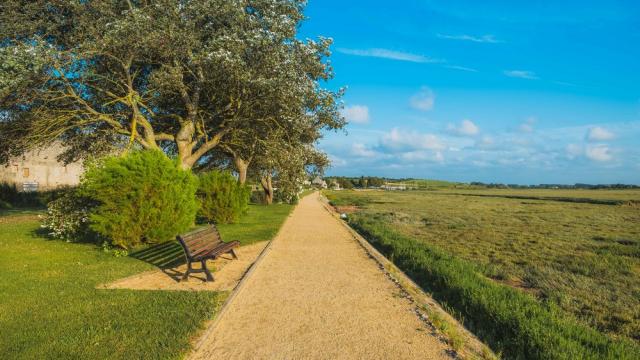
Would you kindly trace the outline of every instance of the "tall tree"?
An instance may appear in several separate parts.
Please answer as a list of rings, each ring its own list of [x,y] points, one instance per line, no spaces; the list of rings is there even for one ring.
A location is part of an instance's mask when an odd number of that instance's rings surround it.
[[[106,144],[124,147],[162,148],[167,154],[175,154],[184,168],[190,168],[207,157],[228,137],[231,145],[257,129],[290,129],[298,120],[312,123],[318,128],[341,128],[345,121],[338,115],[336,98],[340,95],[323,89],[318,83],[333,76],[327,61],[329,39],[299,41],[295,37],[297,26],[303,19],[303,0],[126,0],[100,1],[22,0],[2,3],[0,12],[0,161],[34,147],[60,140],[69,146],[68,159],[78,158],[94,148],[104,149]],[[247,145],[234,149],[246,152]]]
[[[261,186],[264,192],[264,197],[267,204],[273,203],[275,193],[274,187],[277,185],[279,198],[287,203],[295,200],[304,180],[310,176],[322,172],[330,164],[326,155],[314,147],[316,137],[308,137],[303,133],[293,136],[294,134],[274,131],[270,137],[261,142],[258,150],[254,155],[250,171]]]

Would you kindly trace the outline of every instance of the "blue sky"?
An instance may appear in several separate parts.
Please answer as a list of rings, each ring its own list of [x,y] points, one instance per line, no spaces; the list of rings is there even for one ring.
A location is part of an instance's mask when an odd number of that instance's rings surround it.
[[[336,76],[327,86],[331,88],[347,87],[344,114],[350,122],[345,132],[327,133],[319,146],[330,155],[333,165],[327,174],[351,176],[368,175],[529,184],[546,183],[640,183],[640,2],[631,1],[355,1],[310,0],[305,13],[308,19],[300,29],[300,36],[314,38],[321,35],[334,39],[332,62]]]

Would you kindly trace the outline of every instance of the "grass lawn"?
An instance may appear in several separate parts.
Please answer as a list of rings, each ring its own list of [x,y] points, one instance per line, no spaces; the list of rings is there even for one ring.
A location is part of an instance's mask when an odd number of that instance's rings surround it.
[[[275,236],[284,220],[289,214],[294,206],[286,204],[259,205],[251,204],[247,214],[241,218],[239,222],[235,224],[226,224],[218,225],[219,230],[224,241],[236,240],[240,241],[241,245],[248,245],[256,242],[270,240]]]
[[[10,211],[0,215],[0,352],[3,358],[17,359],[68,358],[95,359],[140,359],[179,358],[190,348],[190,342],[206,320],[212,318],[226,297],[226,293],[206,292],[107,290],[94,289],[96,285],[155,268],[150,263],[131,257],[116,257],[102,251],[94,245],[69,243],[47,239],[38,234],[39,223],[33,212]],[[220,226],[224,239],[238,239],[244,244],[271,239],[293,207],[288,205],[259,206],[250,206],[249,213],[237,224]]]
[[[477,317],[477,313],[465,313],[472,302],[482,300],[493,306],[495,326],[506,317],[522,315],[522,320],[534,316],[521,311],[510,312],[517,302],[512,299],[505,300],[504,309],[497,309],[500,302],[497,290],[489,285],[484,290],[464,287],[472,283],[451,282],[455,273],[439,272],[435,259],[439,256],[454,256],[447,264],[460,264],[459,274],[466,271],[482,275],[478,278],[471,274],[465,279],[491,279],[492,284],[505,287],[536,301],[544,307],[537,310],[551,309],[547,316],[578,322],[602,334],[639,344],[640,338],[640,213],[636,200],[640,198],[640,191],[619,190],[468,190],[463,194],[456,190],[394,192],[370,191],[344,191],[327,193],[335,205],[357,205],[361,209],[349,218],[361,231],[387,238],[383,251],[399,262],[399,252],[410,248],[423,255],[406,254],[405,270],[419,277],[437,275],[443,278],[430,278],[426,286],[441,281],[432,291],[444,301],[459,306],[456,310],[469,320]],[[462,288],[466,289],[458,299],[451,295]],[[422,259],[426,259],[422,268],[411,261]],[[516,329],[512,334],[523,336],[523,329]],[[554,334],[553,329],[531,329]],[[589,346],[597,347],[600,340],[595,340]],[[638,347],[634,346],[633,354],[637,355]],[[558,330],[561,338],[568,335]],[[488,333],[493,329],[481,329]]]

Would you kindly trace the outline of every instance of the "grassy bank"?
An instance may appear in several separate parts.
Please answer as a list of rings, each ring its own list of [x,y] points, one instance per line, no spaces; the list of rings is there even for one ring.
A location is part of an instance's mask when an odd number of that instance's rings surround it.
[[[543,307],[556,309],[554,315],[577,320],[580,324],[612,338],[626,338],[638,343],[640,334],[640,213],[632,200],[640,198],[640,191],[614,190],[481,190],[460,194],[460,190],[394,192],[372,191],[349,191],[327,192],[333,204],[340,206],[357,205],[358,209],[352,218],[365,219],[370,218],[393,230],[398,235],[450,255],[472,266],[475,272],[488,281],[528,296]],[[545,198],[593,199],[597,201],[584,202],[560,201]]]
[[[635,359],[640,357],[640,352],[637,346],[629,341],[615,341],[592,329],[582,325],[552,306],[544,306],[529,295],[491,281],[480,274],[475,267],[436,248],[393,232],[374,217],[355,217],[349,223],[362,234],[379,250],[426,290],[432,293],[434,298],[453,310],[470,329],[497,352],[508,358],[537,359]]]
[[[0,216],[0,338],[0,352],[4,358],[18,359],[67,358],[98,359],[139,359],[180,358],[189,348],[191,339],[203,325],[204,321],[213,316],[227,294],[214,292],[148,291],[118,290],[97,290],[96,285],[108,282],[154,268],[151,262],[143,261],[130,257],[117,258],[102,251],[94,245],[68,243],[46,239],[39,234],[39,223],[35,214],[12,211]],[[237,239],[246,244],[269,239],[276,233],[293,206],[287,205],[251,206],[247,215],[237,224],[220,226],[224,239]],[[182,258],[181,249],[175,255]]]

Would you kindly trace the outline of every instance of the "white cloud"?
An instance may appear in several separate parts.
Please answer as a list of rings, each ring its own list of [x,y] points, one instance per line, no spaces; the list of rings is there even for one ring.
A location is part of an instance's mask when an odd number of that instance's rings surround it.
[[[585,152],[586,157],[592,160],[600,162],[605,162],[609,161],[613,159],[610,148],[606,145],[602,144],[592,145],[586,147]]]
[[[497,40],[494,35],[489,34],[480,36],[466,35],[467,34],[460,35],[456,35],[438,34],[437,36],[442,39],[459,40],[475,42],[480,43],[498,43],[502,41]]]
[[[369,110],[367,106],[359,105],[353,105],[347,107],[342,110],[342,114],[349,122],[361,124],[368,123],[370,119],[369,114]]]
[[[566,152],[567,158],[571,160],[584,156],[589,159],[593,161],[602,162],[607,162],[613,160],[613,155],[611,150],[608,145],[604,144],[600,144],[588,145],[585,147],[581,145],[571,143],[567,145]]]
[[[354,143],[352,146],[351,150],[351,154],[358,157],[364,157],[369,158],[374,157],[376,156],[376,152],[366,147],[364,144],[360,143]]]
[[[523,70],[506,70],[502,73],[507,76],[509,77],[520,78],[524,79],[535,80],[539,79],[534,72]]]
[[[450,123],[448,127],[448,131],[453,134],[459,136],[473,136],[477,135],[480,131],[479,127],[470,120],[465,119],[457,126]]]
[[[525,133],[532,133],[534,130],[533,124],[534,125],[536,121],[536,117],[529,117],[526,121],[521,124],[518,128],[519,131]]]
[[[424,111],[428,111],[433,109],[435,102],[435,95],[432,90],[427,87],[422,87],[420,92],[416,94],[410,98],[410,103],[413,108],[419,110]]]
[[[381,147],[392,152],[396,152],[422,150],[441,150],[445,148],[440,139],[436,135],[420,133],[413,131],[409,132],[401,130],[397,128],[393,128],[390,132],[383,135],[380,141]]]
[[[520,132],[527,133],[532,133],[534,130],[533,125],[528,123],[523,123],[518,128]]]
[[[587,134],[587,140],[592,141],[604,141],[611,140],[615,138],[615,134],[608,130],[604,128],[596,126],[597,127],[594,127],[590,128]]]
[[[476,69],[462,66],[454,65],[445,65],[446,68],[463,71],[472,72],[478,72],[478,70]]]
[[[347,161],[344,159],[331,154],[329,154],[329,159],[331,163],[331,166],[336,167],[343,167],[347,165]]]
[[[566,146],[566,153],[568,158],[570,159],[574,159],[580,156],[584,153],[582,146],[575,144],[571,143]]]
[[[426,151],[420,150],[422,151],[413,151],[402,153],[400,156],[401,159],[410,162],[421,162],[425,161],[436,162],[444,162],[444,157],[441,151],[436,151],[434,152],[430,151]]]
[[[533,124],[523,123],[518,128],[520,132],[527,133],[531,133],[534,131]]]
[[[477,141],[476,142],[476,147],[481,148],[490,148],[494,146],[495,142],[494,138],[490,136],[486,135]]]
[[[547,124],[543,127],[533,124],[534,132],[524,134],[518,130],[518,125],[533,123],[525,117],[500,130],[491,132],[480,124],[476,124],[481,128],[476,136],[455,136],[447,131],[447,123],[440,129],[444,132],[436,132],[437,123],[420,123],[432,129],[403,127],[398,123],[383,131],[358,127],[349,133],[348,139],[341,134],[330,132],[319,144],[331,157],[334,166],[333,175],[345,175],[373,174],[389,176],[425,177],[440,173],[466,181],[529,183],[573,183],[577,182],[608,183],[622,182],[638,184],[638,171],[640,164],[640,151],[633,140],[640,135],[640,121],[570,126]],[[615,140],[592,142],[587,140],[588,130],[599,125],[616,135]],[[463,118],[459,118],[453,125],[460,126]]]
[[[442,62],[442,60],[434,59],[426,56],[380,48],[360,49],[338,48],[337,51],[344,54],[357,56],[381,58],[393,60],[402,61],[421,63],[433,63]]]

